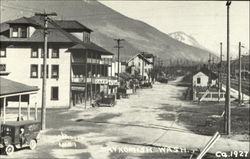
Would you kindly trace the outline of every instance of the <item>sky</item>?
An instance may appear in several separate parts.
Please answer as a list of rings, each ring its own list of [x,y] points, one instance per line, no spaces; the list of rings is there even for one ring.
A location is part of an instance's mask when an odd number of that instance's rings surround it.
[[[119,12],[124,15],[134,19],[140,20],[147,23],[152,26],[165,33],[169,33],[178,31],[182,31],[192,36],[202,45],[212,51],[218,54],[220,50],[219,43],[223,41],[223,54],[226,54],[226,27],[227,23],[226,18],[227,14],[226,2],[220,1],[158,1],[138,1],[107,0],[103,1],[99,1],[103,4]],[[240,40],[246,48],[249,48],[249,2],[245,1],[237,2],[233,1],[230,7],[230,50],[231,56],[235,58],[238,54],[238,44]],[[250,50],[242,48],[243,54],[247,54]]]

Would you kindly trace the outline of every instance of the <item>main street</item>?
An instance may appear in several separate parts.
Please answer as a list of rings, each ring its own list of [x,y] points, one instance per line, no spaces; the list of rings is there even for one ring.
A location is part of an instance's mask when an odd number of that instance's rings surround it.
[[[186,88],[177,85],[179,79],[168,84],[155,84],[152,89],[141,89],[127,99],[122,99],[117,101],[117,105],[113,107],[90,108],[86,110],[82,107],[76,107],[69,110],[47,110],[47,129],[42,132],[40,140],[36,149],[32,151],[27,149],[17,151],[11,156],[0,155],[1,158],[18,158],[22,155],[22,158],[54,158],[93,158],[97,159],[106,158],[116,159],[131,158],[187,158],[191,155],[185,151],[202,149],[215,131],[209,134],[211,136],[199,135],[192,127],[198,126],[190,123],[200,120],[194,116],[190,116],[184,119],[184,115],[188,115],[198,106],[189,101],[184,101],[182,97]],[[220,138],[209,152],[234,150],[249,151],[249,143],[225,138]],[[156,146],[162,146],[171,148],[162,153]],[[178,148],[178,152],[171,152],[174,148]],[[205,119],[207,116],[198,115]]]

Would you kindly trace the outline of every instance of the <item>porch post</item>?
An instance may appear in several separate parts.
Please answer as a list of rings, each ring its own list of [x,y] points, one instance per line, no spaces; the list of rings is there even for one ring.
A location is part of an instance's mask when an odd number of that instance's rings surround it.
[[[6,97],[4,97],[3,108],[3,122],[5,125],[6,112]]]
[[[19,95],[19,100],[18,107],[19,105],[18,117],[18,121],[21,121],[21,95]]]
[[[31,119],[30,118],[30,94],[28,94],[28,98],[27,109],[27,120]]]

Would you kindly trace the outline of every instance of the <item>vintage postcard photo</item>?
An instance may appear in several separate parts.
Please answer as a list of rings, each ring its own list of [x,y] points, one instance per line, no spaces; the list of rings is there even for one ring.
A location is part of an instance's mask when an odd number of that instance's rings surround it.
[[[200,1],[148,0],[0,0],[0,159],[7,159],[167,159],[245,159],[250,158],[249,150],[250,78],[249,29],[249,1]]]

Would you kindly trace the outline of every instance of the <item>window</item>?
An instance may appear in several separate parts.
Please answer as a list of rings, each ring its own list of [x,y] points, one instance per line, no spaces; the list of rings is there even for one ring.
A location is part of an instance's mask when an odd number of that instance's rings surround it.
[[[199,78],[197,78],[197,84],[200,84],[201,83],[201,79]]]
[[[20,27],[20,37],[23,38],[27,38],[27,27]]]
[[[0,57],[6,57],[6,48],[1,48],[0,51]]]
[[[83,32],[83,41],[86,42],[90,42],[90,34],[87,32]]]
[[[12,29],[12,37],[18,37],[18,27],[16,26],[15,25]]]
[[[43,78],[44,70],[44,65],[42,63],[41,68],[41,78]],[[46,65],[46,78],[48,78],[48,73],[49,75],[48,70],[49,70],[48,67],[50,66]]]
[[[32,48],[31,51],[31,58],[38,58],[38,48]]]
[[[52,65],[51,78],[58,78],[59,76],[59,65]]]
[[[0,64],[0,71],[6,71],[6,64]]]
[[[59,94],[59,88],[57,87],[51,87],[51,100],[58,100]]]
[[[53,48],[52,51],[52,58],[59,58],[59,48]]]
[[[38,65],[31,65],[31,78],[38,78]]]

